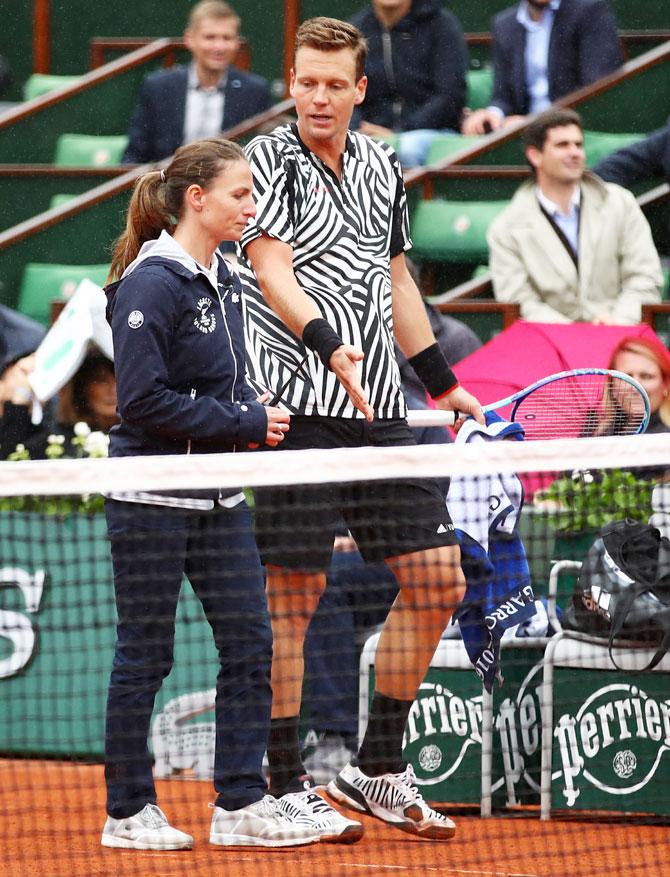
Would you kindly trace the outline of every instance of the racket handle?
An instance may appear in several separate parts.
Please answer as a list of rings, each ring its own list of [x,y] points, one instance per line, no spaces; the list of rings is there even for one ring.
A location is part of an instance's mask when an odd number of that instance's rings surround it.
[[[449,426],[454,425],[457,416],[455,412],[436,409],[416,409],[407,411],[407,419],[409,426],[413,428],[422,427]]]

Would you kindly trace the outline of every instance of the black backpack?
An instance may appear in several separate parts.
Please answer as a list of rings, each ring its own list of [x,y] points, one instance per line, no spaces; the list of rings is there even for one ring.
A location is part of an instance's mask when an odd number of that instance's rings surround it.
[[[610,657],[614,665],[619,669],[612,655],[613,641],[618,638],[657,648],[655,655],[645,670],[651,670],[659,663],[670,648],[670,540],[662,536],[656,527],[626,519],[612,522],[604,526],[585,557],[572,597],[572,602],[565,614],[562,624],[565,628],[608,639]]]

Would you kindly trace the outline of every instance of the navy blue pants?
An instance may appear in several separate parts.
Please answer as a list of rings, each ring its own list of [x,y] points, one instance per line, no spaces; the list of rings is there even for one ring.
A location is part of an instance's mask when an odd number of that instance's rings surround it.
[[[270,724],[272,637],[261,566],[253,534],[250,513],[245,502],[231,509],[216,506],[212,511],[198,512],[107,500],[105,509],[111,545],[118,619],[116,648],[108,694],[105,742],[105,769],[108,814],[118,819],[128,816],[157,801],[147,743],[155,697],[173,662],[175,616],[183,575],[187,576],[211,626],[220,664],[216,683],[214,784],[217,794],[216,805],[232,811],[257,801],[267,792],[261,766]]]

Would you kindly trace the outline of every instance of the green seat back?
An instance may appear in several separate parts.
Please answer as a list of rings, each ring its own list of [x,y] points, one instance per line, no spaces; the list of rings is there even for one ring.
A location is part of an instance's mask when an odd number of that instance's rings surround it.
[[[68,194],[62,193],[53,195],[50,200],[49,209],[53,209],[59,207],[68,202],[78,197],[78,195],[74,194]]]
[[[431,165],[453,155],[462,150],[475,145],[482,141],[484,137],[453,134],[440,134],[433,139],[428,150],[425,163],[427,165]]]
[[[489,66],[477,69],[469,69],[466,74],[467,89],[466,106],[472,110],[489,107],[493,89],[493,70]]]
[[[66,87],[75,83],[80,77],[76,75],[65,75],[43,74],[33,73],[25,82],[23,88],[23,96],[26,101],[34,99],[46,93]]]
[[[72,295],[80,281],[86,278],[101,286],[105,281],[109,270],[109,264],[79,265],[71,265],[36,263],[28,263],[24,268],[18,302],[18,310],[47,326],[51,323],[51,304],[53,300],[66,300]]]
[[[75,134],[63,134],[58,138],[54,163],[60,166],[74,166],[103,167],[120,164],[129,138],[125,135],[97,135]]]
[[[583,133],[587,167],[592,167],[603,158],[613,152],[643,139],[647,135],[643,134],[627,132],[623,133],[585,130]]]
[[[509,202],[505,200],[493,201],[448,201],[441,199],[419,201],[411,217],[411,234],[413,242],[412,257],[418,261],[435,261],[479,263],[488,260],[488,249],[486,235],[489,226],[493,220]]]

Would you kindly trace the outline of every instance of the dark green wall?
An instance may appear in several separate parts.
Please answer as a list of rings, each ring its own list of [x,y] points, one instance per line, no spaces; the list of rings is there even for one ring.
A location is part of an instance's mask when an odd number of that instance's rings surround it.
[[[52,0],[52,72],[77,74],[88,69],[88,45],[92,36],[176,36],[182,33],[188,9],[193,5],[193,0],[136,0],[130,4],[91,2],[87,0]],[[281,77],[283,50],[283,0],[233,0],[233,5],[242,18],[242,31],[251,44],[254,70],[270,79]],[[3,29],[0,38],[0,51],[7,56],[14,72],[15,84],[4,99],[20,100],[20,87],[32,70],[31,12],[32,0],[2,0]],[[611,0],[620,27],[627,29],[669,27],[668,0]],[[459,17],[466,31],[487,31],[492,15],[511,4],[505,0],[451,0],[444,5]],[[367,4],[362,0],[302,0],[301,19],[317,15],[334,15],[345,19]]]

